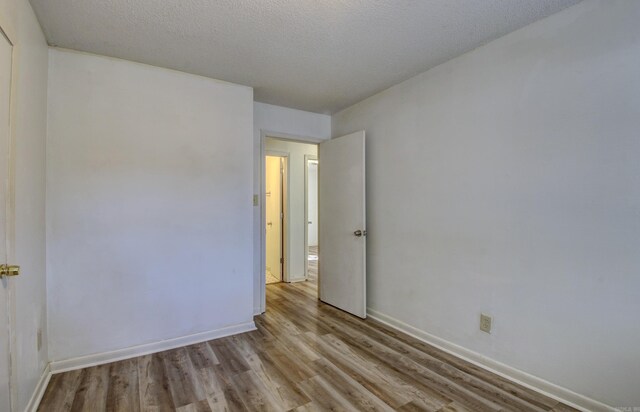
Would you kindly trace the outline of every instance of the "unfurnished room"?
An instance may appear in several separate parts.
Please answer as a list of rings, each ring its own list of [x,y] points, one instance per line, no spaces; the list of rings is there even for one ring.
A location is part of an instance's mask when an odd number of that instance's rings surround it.
[[[0,412],[428,411],[435,412],[640,412],[640,0],[0,0]]]

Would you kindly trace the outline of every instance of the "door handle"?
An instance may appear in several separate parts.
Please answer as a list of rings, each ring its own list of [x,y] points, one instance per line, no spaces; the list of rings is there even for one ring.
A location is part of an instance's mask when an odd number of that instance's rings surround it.
[[[272,222],[268,222],[267,224],[268,226],[272,226]]]
[[[353,232],[356,237],[359,237],[366,236],[367,233],[366,230],[362,231],[363,230],[357,230]]]
[[[0,277],[3,276],[18,276],[20,273],[20,266],[16,265],[7,265],[3,264],[1,265],[0,266]]]

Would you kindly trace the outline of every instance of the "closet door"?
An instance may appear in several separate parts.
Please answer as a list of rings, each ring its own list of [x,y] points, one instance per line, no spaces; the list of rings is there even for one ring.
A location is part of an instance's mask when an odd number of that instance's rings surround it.
[[[10,372],[11,368],[11,349],[12,331],[11,324],[14,311],[13,302],[11,298],[12,282],[15,280],[8,276],[7,244],[9,223],[7,214],[8,210],[10,183],[10,175],[9,171],[10,157],[10,100],[12,56],[12,46],[0,28],[0,411],[12,411],[11,394],[16,393],[15,389],[11,384]]]

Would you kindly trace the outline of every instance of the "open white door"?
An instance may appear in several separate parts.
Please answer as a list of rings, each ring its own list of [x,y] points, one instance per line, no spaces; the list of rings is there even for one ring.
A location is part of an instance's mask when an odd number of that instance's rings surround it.
[[[360,131],[355,133],[323,142],[319,145],[319,275],[319,300],[362,318],[366,318],[366,233],[365,198],[365,131]]]

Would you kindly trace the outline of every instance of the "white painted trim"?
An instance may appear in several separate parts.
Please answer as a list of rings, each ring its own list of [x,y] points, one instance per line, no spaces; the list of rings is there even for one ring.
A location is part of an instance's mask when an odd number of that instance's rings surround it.
[[[510,366],[438,337],[368,307],[368,317],[457,357],[523,386],[566,404],[582,411],[600,411],[615,412],[617,409],[595,400]]]
[[[25,409],[25,412],[36,412],[42,399],[44,394],[52,375],[50,367],[50,364],[47,364],[44,369],[31,397]]]
[[[251,331],[256,329],[255,322],[251,321],[243,323],[205,332],[134,346],[107,352],[99,353],[62,360],[52,361],[50,364],[51,373],[58,373],[95,366],[154,353],[203,342],[214,339]]]
[[[302,143],[307,144],[319,144],[324,141],[330,138],[318,138],[309,136],[297,135],[286,133],[261,129],[261,136],[264,141],[264,138],[272,138],[286,141]]]
[[[303,282],[307,280],[304,276],[302,277],[298,277],[291,279],[290,279],[288,283],[294,283]]]

